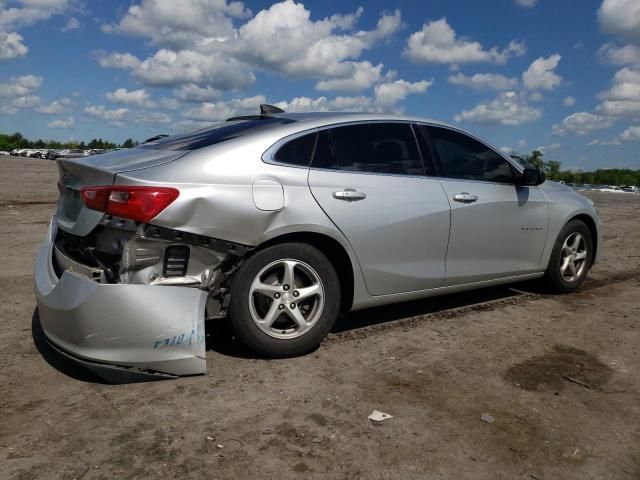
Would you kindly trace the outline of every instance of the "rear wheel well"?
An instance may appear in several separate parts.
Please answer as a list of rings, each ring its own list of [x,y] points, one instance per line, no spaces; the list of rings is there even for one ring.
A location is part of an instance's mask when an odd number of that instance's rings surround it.
[[[595,222],[592,217],[586,214],[581,214],[571,218],[567,223],[574,220],[579,220],[585,223],[589,230],[591,235],[593,248],[591,261],[592,265],[595,259],[598,246],[598,241],[597,228]]]
[[[311,232],[295,232],[297,233],[285,234],[271,239],[264,243],[258,246],[258,250],[274,245],[291,242],[300,242],[310,244],[322,252],[332,264],[338,276],[341,292],[341,300],[340,311],[343,312],[350,310],[353,303],[354,289],[354,282],[353,265],[347,252],[339,242],[332,238],[323,234]]]

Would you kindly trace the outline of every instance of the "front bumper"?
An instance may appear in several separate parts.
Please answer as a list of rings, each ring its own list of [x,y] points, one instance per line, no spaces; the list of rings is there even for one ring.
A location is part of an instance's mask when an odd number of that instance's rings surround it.
[[[94,365],[103,368],[113,366],[144,374],[192,375],[206,373],[204,318],[207,293],[195,288],[130,284],[101,284],[68,268],[58,277],[53,264],[54,242],[57,231],[57,220],[53,216],[46,237],[38,253],[34,271],[34,287],[41,325],[48,341],[68,356],[87,366]]]

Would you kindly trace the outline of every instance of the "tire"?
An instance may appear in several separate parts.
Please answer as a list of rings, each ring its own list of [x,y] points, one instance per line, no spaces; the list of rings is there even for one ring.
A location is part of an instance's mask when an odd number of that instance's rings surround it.
[[[547,287],[554,293],[571,293],[580,287],[592,265],[593,255],[593,241],[590,230],[582,220],[573,220],[565,225],[558,236],[554,245],[544,279]],[[572,254],[575,260],[567,260]],[[583,255],[585,259],[577,259]],[[564,262],[568,262],[565,268]],[[573,271],[570,265],[573,264]]]
[[[334,325],[339,311],[341,290],[338,277],[333,266],[324,254],[314,247],[304,243],[284,243],[260,250],[246,260],[235,274],[231,285],[229,311],[230,322],[239,339],[252,350],[269,357],[278,358],[302,355],[316,349]]]

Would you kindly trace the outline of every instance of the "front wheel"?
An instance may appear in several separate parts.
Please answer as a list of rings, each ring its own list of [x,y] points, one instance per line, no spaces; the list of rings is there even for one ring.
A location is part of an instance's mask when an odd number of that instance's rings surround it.
[[[229,315],[232,325],[240,340],[253,350],[271,357],[286,357],[304,354],[316,348],[332,328],[337,318],[340,302],[340,288],[337,275],[331,263],[322,252],[305,243],[287,243],[269,247],[256,253],[247,260],[236,273],[231,288],[231,300],[229,306]]]
[[[590,230],[585,223],[580,220],[572,220],[561,231],[554,246],[545,276],[548,285],[555,293],[570,293],[576,290],[582,283],[591,267],[593,255],[593,242]]]

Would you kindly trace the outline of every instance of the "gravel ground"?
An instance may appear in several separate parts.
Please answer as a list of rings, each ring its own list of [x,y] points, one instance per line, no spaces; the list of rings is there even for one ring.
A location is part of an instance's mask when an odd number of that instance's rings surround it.
[[[235,342],[224,322],[208,324],[208,375],[168,381],[109,386],[56,356],[45,346],[37,327],[31,277],[32,264],[57,198],[55,163],[42,160],[5,158],[0,162],[0,243],[5,254],[0,271],[0,311],[0,478],[225,478],[464,479],[640,479],[640,331],[637,324],[640,313],[640,195],[589,194],[599,207],[604,223],[604,256],[577,294],[549,297],[530,284],[503,287],[358,312],[341,318],[334,332],[313,355],[287,360],[259,360]],[[375,408],[394,416],[377,425],[366,418]]]

